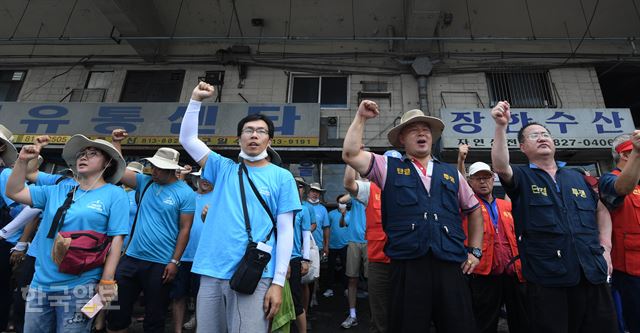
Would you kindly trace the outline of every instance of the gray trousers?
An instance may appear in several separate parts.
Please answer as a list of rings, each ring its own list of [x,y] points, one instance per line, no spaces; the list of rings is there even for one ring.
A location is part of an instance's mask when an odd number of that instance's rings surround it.
[[[252,332],[267,332],[268,324],[263,308],[264,298],[272,280],[265,278],[261,279],[253,295],[240,294],[229,288],[229,280],[224,280],[201,275],[200,286],[197,297],[196,315],[197,323],[197,333],[229,333]]]

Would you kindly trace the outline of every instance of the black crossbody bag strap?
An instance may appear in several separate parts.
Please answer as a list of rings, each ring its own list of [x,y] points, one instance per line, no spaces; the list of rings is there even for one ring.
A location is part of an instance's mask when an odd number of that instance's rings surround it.
[[[65,200],[61,206],[59,207],[54,216],[51,226],[46,238],[53,239],[57,233],[62,228],[67,210],[68,210],[73,202],[73,195],[79,186],[79,185],[74,187],[68,192]]]
[[[144,188],[140,196],[141,197],[138,197],[136,192],[135,199],[137,206],[137,208],[133,223],[131,229],[129,236],[129,240],[122,252],[123,256],[128,248],[132,241],[137,221],[140,210],[140,204],[143,197],[147,190],[153,183],[153,181],[149,181]]]
[[[246,173],[248,181],[255,195],[265,210],[268,214],[272,222],[273,227],[267,236],[265,242],[269,240],[272,234],[275,234],[277,240],[277,227],[275,219],[271,211],[254,184],[249,175],[245,164],[241,163],[239,171],[240,188],[243,204],[243,208],[245,215],[245,221],[249,234],[251,229],[248,223],[248,213],[246,207],[246,201],[244,187],[242,179],[242,172]],[[249,235],[250,242],[252,238],[250,234]]]

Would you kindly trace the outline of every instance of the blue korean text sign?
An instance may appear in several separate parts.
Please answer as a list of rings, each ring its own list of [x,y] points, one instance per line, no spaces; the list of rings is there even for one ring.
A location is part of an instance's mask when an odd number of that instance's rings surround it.
[[[611,148],[613,138],[621,134],[630,133],[635,129],[630,109],[511,109],[511,120],[507,130],[509,148],[518,148],[517,133],[520,128],[530,122],[537,122],[548,128],[557,147],[576,149]],[[491,148],[496,125],[489,109],[441,109],[441,116],[445,126],[442,138],[443,148],[457,148],[459,144],[467,144],[474,148]]]
[[[179,145],[178,138],[182,118],[186,109],[186,104],[178,103],[28,103],[2,102],[0,106],[0,122],[13,132],[16,143],[31,143],[35,136],[46,134],[50,136],[53,143],[65,143],[70,136],[78,133],[93,137],[110,137],[113,129],[122,128],[128,131],[130,136],[125,144],[144,145]],[[237,122],[249,114],[262,113],[274,121],[275,131],[274,146],[318,146],[320,109],[318,104],[245,104],[222,103],[218,104],[203,104],[200,111],[199,124],[199,134],[208,145],[237,145]]]

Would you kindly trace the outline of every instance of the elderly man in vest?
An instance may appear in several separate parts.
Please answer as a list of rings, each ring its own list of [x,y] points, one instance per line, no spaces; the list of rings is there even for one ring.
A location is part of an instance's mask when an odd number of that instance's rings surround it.
[[[613,224],[612,241],[613,285],[620,292],[622,303],[622,311],[625,323],[631,333],[640,332],[640,182],[640,131],[636,130],[631,135],[625,134],[614,139],[612,153],[616,166],[613,171],[604,175],[600,179],[600,196],[605,205],[609,208]]]
[[[497,332],[498,319],[502,305],[506,305],[509,333],[527,332],[528,324],[526,319],[525,300],[525,287],[518,255],[517,243],[515,235],[513,218],[511,212],[511,202],[493,196],[494,180],[494,174],[489,165],[483,162],[475,162],[469,168],[469,184],[482,205],[481,209],[484,223],[484,232],[482,249],[483,255],[470,280],[470,285],[474,311],[478,332],[482,333]],[[464,222],[465,232],[468,226]]]
[[[381,196],[383,228],[388,238],[384,251],[391,260],[392,300],[389,315],[389,330],[395,332],[429,332],[432,319],[438,329],[445,332],[473,332],[475,328],[469,289],[464,274],[470,274],[478,264],[481,256],[482,232],[482,217],[478,202],[466,181],[455,168],[432,157],[431,146],[441,135],[444,125],[440,119],[423,115],[422,110],[410,110],[403,115],[400,123],[387,134],[392,145],[404,149],[406,153],[405,159],[391,158],[360,150],[365,122],[380,114],[376,102],[366,100],[361,103],[344,140],[343,159],[358,172],[377,184],[382,190]],[[468,215],[470,228],[469,249],[465,248],[461,215]]]
[[[506,134],[511,118],[509,102],[501,101],[490,111],[495,123],[495,136],[491,153],[493,166],[512,202],[512,209],[515,222],[515,230],[524,277],[527,281],[527,308],[532,331],[549,333],[580,332],[614,332],[616,328],[614,310],[610,292],[607,283],[608,265],[605,258],[606,249],[601,245],[600,233],[611,233],[611,220],[607,211],[581,173],[566,167],[564,163],[555,160],[555,145],[549,131],[541,124],[530,122],[522,127],[517,134],[520,147],[530,164],[520,166],[510,165]]]

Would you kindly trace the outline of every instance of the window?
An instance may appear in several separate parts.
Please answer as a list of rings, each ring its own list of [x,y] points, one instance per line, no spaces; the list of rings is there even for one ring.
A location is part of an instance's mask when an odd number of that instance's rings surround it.
[[[494,72],[486,74],[490,97],[492,106],[497,104],[498,101],[506,100],[510,102],[511,107],[520,108],[555,108],[556,105],[551,88],[548,71],[534,71],[532,72]]]
[[[185,73],[183,70],[178,70],[174,71],[128,71],[125,82],[120,101],[123,102],[178,102],[182,88],[183,81]]]
[[[22,87],[26,75],[26,71],[22,70],[14,71],[13,69],[8,71],[0,71],[0,101],[17,101],[20,90]]]
[[[291,79],[290,90],[290,103],[319,103],[322,108],[348,108],[348,78],[344,76],[303,76],[293,75]]]

